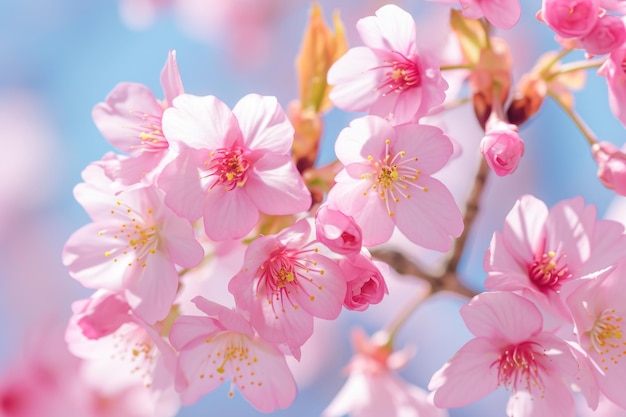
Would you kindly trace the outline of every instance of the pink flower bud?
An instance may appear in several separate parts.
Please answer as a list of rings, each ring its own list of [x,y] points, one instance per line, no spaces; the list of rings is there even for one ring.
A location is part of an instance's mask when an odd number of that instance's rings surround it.
[[[367,309],[370,304],[378,304],[388,292],[385,280],[379,269],[365,253],[360,253],[353,259],[345,258],[338,261],[338,264],[346,278],[347,284],[347,289],[344,301],[344,306],[350,310],[363,311]]]
[[[626,196],[626,154],[622,153],[614,144],[607,142],[599,142],[592,146],[593,157],[598,164],[598,168],[597,175],[605,187],[612,190],[619,195]]]
[[[352,217],[346,215],[339,210],[331,209],[325,204],[318,209],[315,219],[316,231],[317,239],[337,254],[346,255],[355,255],[361,250],[362,242],[362,235],[361,230]]]
[[[598,0],[543,0],[541,13],[541,17],[550,28],[559,35],[566,38],[572,38],[585,36],[593,29],[598,19]]]
[[[497,122],[491,126],[487,123],[487,130],[485,135],[480,142],[480,150],[490,167],[498,176],[502,176],[511,174],[515,171],[524,152],[524,143],[517,131],[517,126],[503,122]]]
[[[610,53],[621,46],[626,39],[626,28],[622,19],[616,16],[607,14],[599,18],[596,24],[590,33],[580,39],[583,47],[589,54],[596,55],[600,55]]]
[[[98,339],[108,335],[114,332],[123,324],[131,320],[129,305],[121,296],[115,293],[110,293],[100,292],[86,300],[81,300],[76,302],[73,306],[74,313],[76,317],[76,322],[85,337],[89,339]]]

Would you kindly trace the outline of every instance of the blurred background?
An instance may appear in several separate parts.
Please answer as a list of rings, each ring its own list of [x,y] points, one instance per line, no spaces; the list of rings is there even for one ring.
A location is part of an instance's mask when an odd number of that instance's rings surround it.
[[[0,392],[15,381],[12,372],[27,350],[44,351],[51,347],[32,335],[44,329],[59,342],[73,301],[92,294],[71,278],[61,263],[61,251],[68,236],[90,221],[71,193],[86,165],[113,150],[93,124],[90,111],[120,82],[131,81],[148,85],[159,99],[164,97],[158,79],[169,50],[175,49],[185,91],[197,95],[213,94],[232,107],[246,93],[274,95],[284,107],[298,95],[294,63],[310,8],[309,0],[198,0],[185,2],[178,0],[0,0],[0,247]],[[613,207],[613,195],[595,177],[596,166],[582,135],[560,109],[548,100],[540,114],[521,128],[527,151],[515,175],[503,178],[491,177],[462,264],[463,278],[476,292],[483,289],[482,257],[494,231],[501,229],[504,217],[521,194],[532,193],[551,205],[563,199],[580,195],[598,207],[600,217],[612,206],[611,216],[619,218],[623,209]],[[304,349],[302,363],[294,368],[301,392],[291,409],[274,413],[278,416],[319,416],[346,380],[342,370],[352,356],[348,334],[351,328],[359,325],[371,334],[386,324],[399,306],[422,288],[416,279],[397,276],[390,278],[390,295],[384,302],[363,313],[343,313],[337,322],[317,322],[315,335]],[[415,345],[417,354],[402,374],[408,381],[425,388],[432,374],[470,337],[457,312],[466,299],[440,293],[422,305],[399,335],[398,348],[407,343]],[[463,152],[439,175],[462,205],[479,160],[478,145],[482,134],[468,106],[453,111],[443,122]],[[540,0],[523,0],[523,19],[514,29],[500,34],[509,42],[514,55],[516,80],[531,67],[541,52],[557,48],[550,31],[535,19]],[[605,80],[590,72],[585,90],[576,94],[576,108],[600,138],[622,147],[625,129],[609,112]],[[238,395],[227,399],[227,385],[194,405],[180,409],[179,416],[253,416],[260,415]],[[416,16],[419,43],[428,46],[447,23],[445,6],[409,0],[395,2]],[[354,28],[357,19],[371,14],[385,2],[372,0],[320,1],[328,23],[333,9],[340,9],[350,46],[362,45]],[[326,115],[320,163],[331,161],[334,138],[356,115],[334,110]],[[502,416],[508,393],[500,391],[466,408],[450,411],[450,416]],[[400,241],[394,246],[411,257],[436,261],[438,256]]]

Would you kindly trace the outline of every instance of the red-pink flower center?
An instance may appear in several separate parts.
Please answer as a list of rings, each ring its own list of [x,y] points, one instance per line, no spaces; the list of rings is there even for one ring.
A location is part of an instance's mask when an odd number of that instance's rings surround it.
[[[515,391],[522,389],[531,392],[534,388],[543,391],[544,387],[542,379],[542,374],[547,372],[546,368],[543,364],[541,358],[546,356],[542,346],[534,342],[524,342],[519,344],[507,346],[490,366],[497,366],[498,372],[498,379],[499,383],[508,389]]]
[[[261,265],[260,269],[261,271],[260,278],[257,284],[257,293],[262,283],[266,284],[265,285],[266,296],[269,303],[272,305],[275,312],[277,308],[284,313],[286,304],[290,304],[293,309],[298,309],[299,307],[292,295],[304,293],[311,301],[315,301],[315,296],[309,293],[306,288],[302,285],[303,280],[309,283],[316,285],[312,274],[324,275],[325,270],[318,267],[317,262],[306,258],[306,254],[311,251],[308,250],[296,251],[285,249],[280,249],[273,254],[270,258]],[[322,287],[318,285],[317,288],[322,291]],[[317,253],[317,248],[312,251]]]
[[[377,90],[381,90],[384,95],[394,91],[399,93],[410,88],[419,86],[421,83],[421,75],[419,67],[416,61],[408,58],[399,52],[393,50],[393,55],[383,60],[383,65],[372,69],[386,68],[382,84],[377,87]]]
[[[221,148],[210,153],[211,160],[205,163],[209,171],[208,175],[216,176],[216,180],[211,189],[217,185],[223,185],[226,190],[232,190],[238,186],[244,186],[247,176],[247,171],[250,165],[248,161],[243,154],[242,149],[227,149]]]
[[[568,269],[567,264],[563,261],[564,255],[557,257],[555,252],[551,251],[536,258],[528,267],[528,272],[530,280],[542,291],[558,291],[565,280],[569,279],[572,276]]]

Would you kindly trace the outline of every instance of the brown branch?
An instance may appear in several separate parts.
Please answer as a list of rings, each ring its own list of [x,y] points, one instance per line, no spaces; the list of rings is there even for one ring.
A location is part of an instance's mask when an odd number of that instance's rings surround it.
[[[399,274],[415,276],[425,280],[431,285],[431,295],[441,291],[450,291],[471,298],[478,293],[467,287],[460,281],[457,269],[465,248],[470,231],[478,213],[480,200],[487,180],[490,169],[485,159],[483,157],[475,178],[474,185],[466,204],[464,214],[464,230],[460,237],[454,241],[452,252],[441,274],[432,274],[414,263],[401,253],[390,250],[373,250],[372,255],[378,259],[385,262],[395,269]]]

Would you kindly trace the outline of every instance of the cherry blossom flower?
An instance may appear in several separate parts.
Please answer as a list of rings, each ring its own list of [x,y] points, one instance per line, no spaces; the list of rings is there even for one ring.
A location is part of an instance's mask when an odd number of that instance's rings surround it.
[[[626,308],[623,299],[626,289],[626,281],[624,277],[626,270],[626,264],[622,261],[613,270],[594,280],[589,280],[577,287],[567,298],[567,305],[571,308],[579,343],[593,364],[591,368],[594,372],[596,380],[602,393],[609,399],[626,410],[626,399],[623,392],[623,382],[626,378],[626,362],[625,358],[626,342],[623,337],[626,326],[622,329],[623,322],[626,317]]]
[[[447,411],[436,408],[427,397],[426,391],[403,380],[396,372],[406,364],[410,356],[407,352],[401,351],[392,352],[388,346],[382,346],[376,341],[376,335],[369,341],[362,331],[353,331],[352,340],[356,353],[347,368],[349,376],[344,386],[323,412],[321,417],[340,417],[346,415],[353,417],[368,417],[391,416],[416,417],[444,417],[448,415]]]
[[[617,119],[626,127],[626,71],[624,68],[624,61],[626,61],[626,45],[624,45],[612,51],[609,57],[599,69],[598,74],[606,77],[608,88],[608,94],[610,109]]]
[[[233,382],[228,396],[234,395],[233,388],[237,387],[245,398],[257,409],[264,412],[271,412],[278,408],[286,408],[294,401],[296,393],[296,384],[287,364],[283,353],[275,346],[261,339],[254,331],[243,315],[238,311],[228,309],[199,296],[192,300],[206,316],[180,316],[173,324],[170,335],[171,344],[179,351],[177,385],[183,404],[193,404],[203,395],[212,391],[229,379]]]
[[[175,159],[166,166],[158,180],[158,185],[166,191],[165,203],[181,216],[194,222],[202,216],[207,237],[217,241],[244,237],[256,225],[260,212],[273,215],[292,214],[308,210],[311,203],[311,197],[289,154],[293,140],[293,129],[276,98],[250,94],[241,99],[232,111],[223,103],[213,96],[200,97],[184,94],[174,99],[174,106],[166,110],[163,117],[163,130],[178,154]]]
[[[349,111],[367,111],[371,114],[392,118],[395,124],[405,123],[425,115],[444,102],[447,84],[441,76],[437,59],[429,53],[417,50],[415,22],[410,14],[395,5],[389,4],[378,9],[374,15],[359,20],[356,27],[365,46],[352,48],[332,65],[328,72],[328,83],[335,86],[330,93],[330,98],[337,107]]]
[[[605,187],[612,190],[619,195],[626,196],[626,155],[623,150],[618,149],[616,146],[609,142],[599,142],[592,145],[592,151],[594,158],[598,164],[598,169],[597,173],[598,177]]]
[[[77,185],[74,191],[75,198],[86,210],[93,221],[72,234],[66,243],[63,252],[63,263],[69,267],[70,275],[86,287],[97,289],[102,288],[114,291],[124,291],[126,299],[135,313],[150,324],[166,317],[175,298],[179,282],[177,266],[191,268],[200,263],[204,255],[202,248],[195,238],[193,227],[188,221],[179,217],[163,204],[163,193],[155,187],[138,187],[116,195],[109,180],[99,166],[91,165],[82,173],[85,182]]]
[[[384,276],[379,266],[387,272],[387,265],[382,263],[374,263],[366,249],[362,249],[364,250],[353,258],[338,259],[338,264],[346,277],[347,289],[344,301],[344,306],[350,310],[363,311],[367,309],[370,304],[376,304],[380,303],[388,291]]]
[[[132,383],[141,384],[151,398],[151,402],[167,408],[177,408],[179,403],[178,398],[174,391],[174,378],[176,355],[172,348],[160,334],[167,334],[171,318],[150,326],[134,314],[122,294],[100,289],[88,299],[76,301],[72,306],[73,315],[70,319],[66,332],[66,339],[69,349],[74,355],[92,362],[90,372],[93,375],[107,374],[107,384],[101,383],[102,387],[122,385]]]
[[[322,254],[323,247],[318,243],[310,241],[311,228],[307,220],[303,219],[275,235],[259,237],[250,244],[246,252],[242,268],[230,281],[229,290],[234,296],[238,308],[249,313],[250,323],[264,340],[276,344],[286,344],[299,360],[299,348],[313,333],[313,317],[331,320],[337,318],[341,310],[346,290],[346,281],[340,268],[334,260]]]
[[[540,17],[555,33],[564,38],[578,38],[587,35],[594,27],[599,17],[599,7],[598,0],[543,0],[540,13]]]
[[[480,143],[480,150],[490,167],[498,176],[502,176],[512,174],[517,168],[519,162],[524,152],[524,143],[518,133],[518,129],[515,125],[502,122],[491,124],[487,124],[485,135]]]
[[[340,211],[329,207],[328,204],[323,204],[317,211],[315,216],[316,238],[334,252],[338,254],[350,256],[352,255],[356,256],[360,252],[362,244],[362,233],[360,228],[351,217],[344,214]]]
[[[154,173],[160,172],[159,167],[168,154],[169,144],[162,131],[162,117],[164,109],[170,106],[174,98],[183,93],[183,87],[175,57],[175,51],[170,51],[165,65],[161,73],[161,83],[166,98],[162,101],[157,100],[151,90],[143,85],[135,83],[121,83],[114,88],[103,103],[97,104],[92,112],[94,122],[105,138],[115,147],[132,158],[120,159],[119,167],[108,175],[124,185],[132,185],[143,180],[150,182]]]
[[[626,249],[623,225],[609,220],[596,220],[596,208],[590,205],[585,206],[583,199],[578,197],[560,202],[550,209],[540,200],[530,195],[524,195],[518,199],[515,205],[506,218],[503,230],[494,234],[484,259],[484,268],[488,275],[485,282],[485,289],[492,290],[520,291],[523,296],[536,300],[547,312],[555,314],[563,320],[571,321],[570,315],[560,292],[564,284],[587,277],[594,277],[605,270],[614,266],[615,261],[622,257]]]
[[[542,331],[543,316],[533,303],[516,294],[504,292],[481,293],[460,309],[466,326],[475,337],[468,342],[439,370],[434,374],[429,384],[429,389],[433,390],[433,401],[436,406],[451,408],[467,405],[485,396],[501,385],[512,392],[507,407],[507,415],[513,417],[561,416],[573,417],[575,412],[574,399],[567,385],[577,378],[578,364],[567,343],[550,332]]]
[[[335,145],[336,156],[345,166],[335,178],[336,183],[328,194],[328,202],[347,215],[352,216],[362,230],[364,246],[372,246],[386,242],[391,236],[395,226],[411,241],[423,247],[444,252],[451,247],[452,237],[458,237],[464,228],[460,211],[446,186],[431,176],[445,165],[452,153],[452,144],[438,127],[415,124],[393,126],[387,121],[377,116],[367,116],[352,121],[349,126],[340,132]]]
[[[587,34],[580,38],[580,42],[588,54],[595,55],[600,55],[609,53],[623,45],[626,38],[626,28],[624,22],[620,17],[608,14],[604,14],[598,18],[598,20],[592,30]]]

